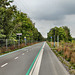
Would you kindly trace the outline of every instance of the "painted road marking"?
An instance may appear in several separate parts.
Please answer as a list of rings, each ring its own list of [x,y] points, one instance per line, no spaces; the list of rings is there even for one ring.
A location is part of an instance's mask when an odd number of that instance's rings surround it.
[[[27,50],[27,52],[28,52],[28,51]]]
[[[14,58],[17,59],[18,59],[18,57]]]
[[[30,72],[38,56],[43,47],[44,43],[43,44],[38,53],[33,61],[26,74],[27,75],[29,75]]]
[[[3,67],[5,66],[9,63],[5,63],[5,64],[0,67]]]
[[[21,54],[24,55],[24,54],[25,53]]]

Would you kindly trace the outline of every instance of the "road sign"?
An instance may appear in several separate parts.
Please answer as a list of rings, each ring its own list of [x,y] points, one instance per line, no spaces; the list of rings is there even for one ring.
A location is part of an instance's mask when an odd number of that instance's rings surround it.
[[[26,37],[24,37],[24,40],[26,40]]]
[[[24,38],[26,38],[25,36]]]
[[[51,37],[52,39],[52,36]]]
[[[23,39],[26,40],[26,38]]]
[[[23,34],[21,33],[16,33],[16,35],[20,35],[19,36]]]

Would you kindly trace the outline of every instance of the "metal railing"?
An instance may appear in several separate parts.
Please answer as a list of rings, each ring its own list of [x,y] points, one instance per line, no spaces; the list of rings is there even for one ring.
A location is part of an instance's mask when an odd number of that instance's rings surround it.
[[[37,42],[39,41],[29,40],[22,40],[18,41],[20,40],[8,39],[0,39],[0,54],[3,53],[5,53],[16,50],[17,49],[19,49],[32,44]]]

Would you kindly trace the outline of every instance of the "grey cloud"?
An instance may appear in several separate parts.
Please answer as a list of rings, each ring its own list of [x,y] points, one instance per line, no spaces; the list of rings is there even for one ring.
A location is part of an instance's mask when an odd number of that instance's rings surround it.
[[[70,15],[75,14],[75,9],[74,11],[75,7],[75,0],[24,0],[20,1],[22,0],[17,1],[19,0],[14,0],[19,6],[21,9],[25,9],[22,11],[28,13],[28,15],[32,18],[36,19],[37,20],[60,20],[61,18],[61,20],[65,18],[65,15]]]
[[[35,5],[34,10],[32,11],[32,14],[31,17],[33,17],[34,19],[39,19],[39,20],[60,20],[61,19],[61,20],[65,18],[65,15],[68,15],[69,14],[69,15],[75,14],[75,10],[74,9],[75,9],[75,1],[74,0],[47,0],[47,2],[45,2],[46,0],[45,1],[42,1],[42,0],[40,1],[40,4],[37,5]],[[57,1],[56,3],[55,1]],[[49,2],[47,3],[47,2]],[[38,2],[39,2],[39,1]],[[45,2],[45,3],[44,2]]]
[[[17,6],[22,12],[27,13],[30,18],[34,21],[36,25],[35,25],[45,38],[46,36],[47,38],[47,33],[50,29],[51,28],[55,26],[59,26],[66,25],[70,27],[71,28],[71,32],[72,36],[75,36],[75,0],[13,0],[16,1],[12,4],[18,5]]]

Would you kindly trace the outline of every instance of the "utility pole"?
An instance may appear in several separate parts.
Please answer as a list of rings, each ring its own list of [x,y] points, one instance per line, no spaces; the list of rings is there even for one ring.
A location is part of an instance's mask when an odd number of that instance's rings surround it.
[[[6,38],[6,51],[8,47],[8,45],[7,42],[8,44],[7,40]]]
[[[59,47],[59,35],[57,35],[57,47]]]
[[[54,48],[55,46],[55,29],[53,30],[54,34]]]

